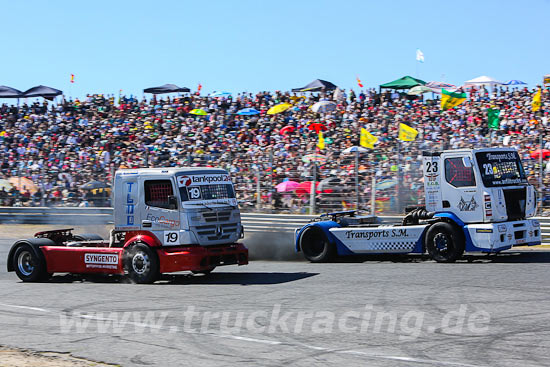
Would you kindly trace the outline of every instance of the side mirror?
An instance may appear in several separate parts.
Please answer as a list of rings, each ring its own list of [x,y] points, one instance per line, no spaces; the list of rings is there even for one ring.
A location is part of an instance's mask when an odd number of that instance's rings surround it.
[[[175,210],[178,208],[177,201],[177,200],[176,196],[172,195],[169,195],[168,198],[168,209]]]
[[[472,167],[473,165],[473,163],[470,157],[463,157],[462,159],[464,167]]]

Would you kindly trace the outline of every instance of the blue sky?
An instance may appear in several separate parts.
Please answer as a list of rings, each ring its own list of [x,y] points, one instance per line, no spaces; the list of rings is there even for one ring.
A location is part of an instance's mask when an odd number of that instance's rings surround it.
[[[550,55],[548,18],[550,14],[550,1],[537,0],[515,1],[510,0],[446,1],[297,1],[115,1],[22,1],[2,0],[2,55],[0,84],[24,90],[40,83],[60,89],[68,95],[81,97],[88,93],[118,93],[118,89],[141,96],[143,88],[170,82],[195,90],[200,81],[204,92],[231,91],[287,90],[304,85],[316,78],[329,80],[341,87],[357,89],[356,74],[369,88],[405,75],[458,84],[481,75],[488,75],[501,80],[520,79],[533,86],[540,83],[543,75],[550,73]],[[424,52],[426,62],[417,66],[414,53],[418,47]],[[75,74],[75,84],[69,84],[70,73]]]

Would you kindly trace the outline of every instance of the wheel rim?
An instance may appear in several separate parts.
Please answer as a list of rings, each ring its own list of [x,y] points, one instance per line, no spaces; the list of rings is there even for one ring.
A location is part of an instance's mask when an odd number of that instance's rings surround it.
[[[32,254],[28,251],[23,251],[19,254],[18,259],[18,268],[22,275],[28,276],[32,274],[35,268],[32,259]]]
[[[436,252],[440,254],[444,254],[448,252],[451,242],[447,235],[446,235],[442,233],[439,233],[434,236],[434,248]]]
[[[141,275],[146,273],[149,270],[150,266],[150,260],[146,253],[140,252],[138,252],[133,256],[132,261],[132,265],[133,271],[137,274]]]

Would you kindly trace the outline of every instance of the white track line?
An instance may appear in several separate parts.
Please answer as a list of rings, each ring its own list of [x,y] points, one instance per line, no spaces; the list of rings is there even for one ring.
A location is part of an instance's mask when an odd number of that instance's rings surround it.
[[[442,366],[471,367],[482,367],[479,365],[465,364],[465,363],[434,360],[397,356],[385,355],[352,350],[337,350],[300,343],[298,344],[293,344],[286,342],[276,340],[260,339],[229,334],[207,333],[178,329],[178,331],[190,334],[208,335],[213,337],[237,340],[270,345],[285,345],[293,347],[304,347],[313,350],[338,354],[347,354],[360,356],[373,359],[389,360],[431,365]],[[25,309],[47,313],[65,314],[64,313],[52,310],[48,310],[43,308],[15,305],[0,303],[0,306],[19,309]],[[67,316],[102,321],[116,321],[109,318],[105,318],[96,316],[84,315],[64,314]],[[168,328],[152,324],[147,324],[128,321],[125,323],[135,326],[171,330],[169,326]]]

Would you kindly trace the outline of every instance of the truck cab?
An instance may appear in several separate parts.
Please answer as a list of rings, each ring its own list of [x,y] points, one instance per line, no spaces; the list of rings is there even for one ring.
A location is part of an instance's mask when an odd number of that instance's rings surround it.
[[[423,166],[426,207],[427,211],[451,213],[460,218],[463,223],[492,223],[508,221],[521,220],[534,216],[536,211],[536,196],[534,187],[528,183],[519,155],[516,150],[501,148],[492,148],[488,149],[475,149],[453,150],[438,152],[423,152],[423,158],[424,162]]]
[[[161,241],[163,246],[194,245],[206,246],[233,243],[243,236],[243,229],[234,188],[229,175],[225,170],[214,168],[149,168],[136,170],[120,170],[115,173],[114,206],[115,232],[138,231],[147,231],[152,233]]]

